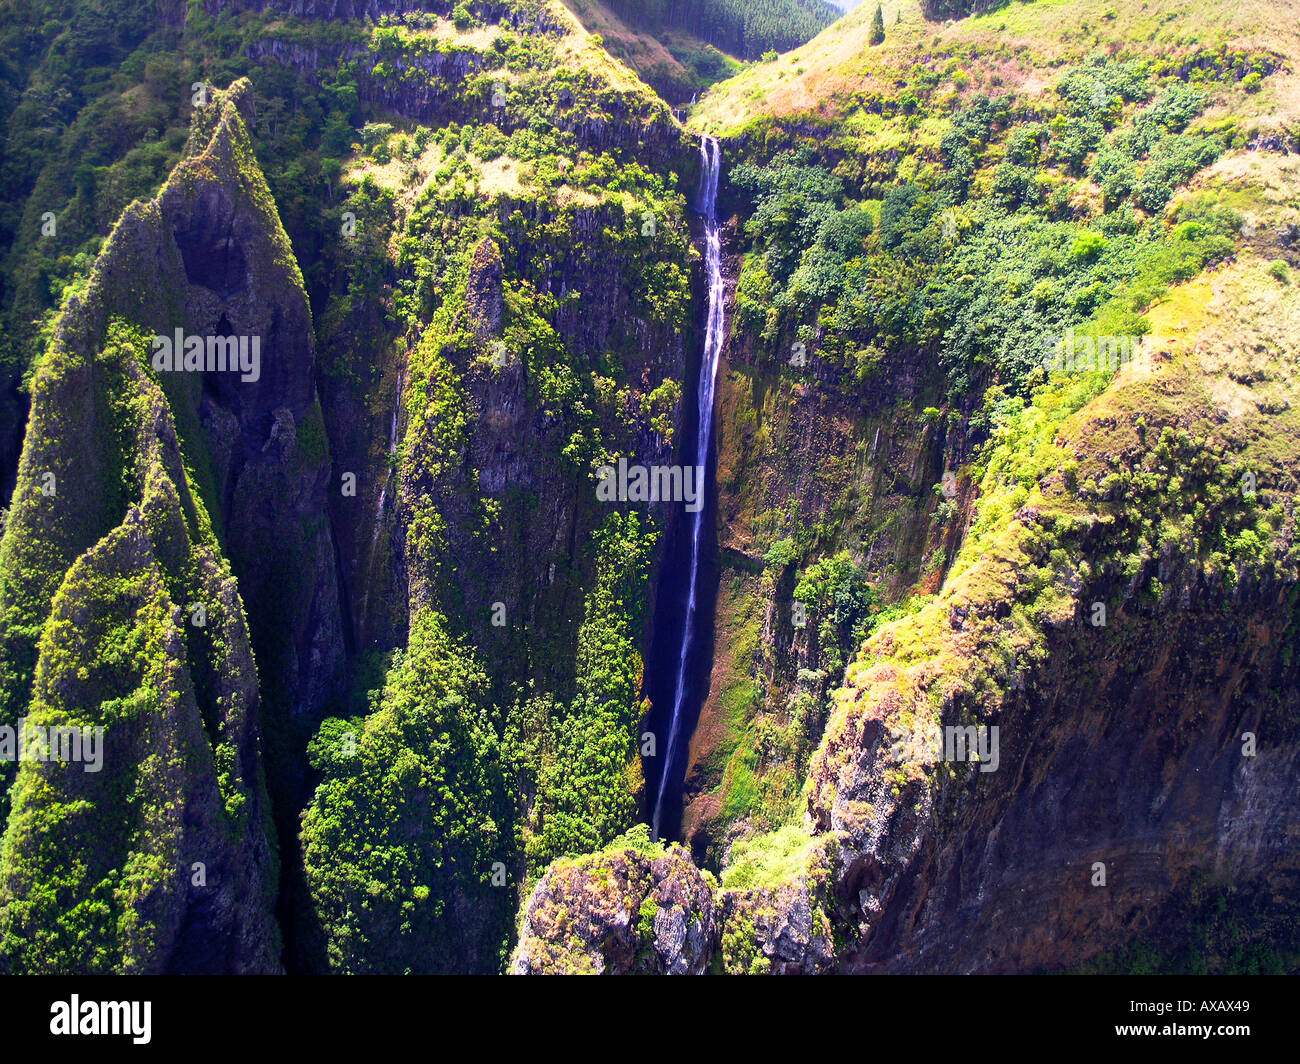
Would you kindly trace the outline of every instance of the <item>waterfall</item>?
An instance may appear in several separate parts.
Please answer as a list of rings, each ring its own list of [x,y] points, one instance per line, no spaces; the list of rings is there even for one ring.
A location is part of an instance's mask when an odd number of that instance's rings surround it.
[[[377,540],[379,526],[382,521],[388,490],[394,475],[392,460],[397,454],[398,443],[397,434],[403,397],[405,368],[403,363],[399,368],[395,385],[394,404],[391,412],[388,451],[390,463],[378,500],[376,511],[376,527],[375,540]],[[372,550],[374,544],[372,539]]]
[[[715,384],[718,362],[724,336],[724,287],[721,262],[721,238],[716,213],[716,202],[721,160],[717,138],[702,136],[700,146],[703,167],[700,188],[700,205],[704,218],[706,271],[708,278],[708,312],[704,348],[700,367],[698,389],[698,427],[694,462],[706,471],[712,435]],[[681,738],[681,723],[687,689],[687,662],[696,640],[701,554],[705,522],[710,516],[709,506],[701,505],[696,513],[690,515],[689,575],[687,608],[682,633],[667,750],[660,777],[652,821],[652,834],[658,840],[663,800],[668,776],[674,763]]]
[[[388,465],[376,504],[374,524],[363,572],[360,611],[357,618],[358,632],[363,632],[367,619],[368,595],[373,575],[370,570],[374,563],[374,557],[384,525],[384,516],[390,487],[395,476],[394,459],[398,449],[399,416],[402,408],[405,382],[406,364],[404,360],[397,363],[394,400],[390,418],[390,427],[388,439]]]

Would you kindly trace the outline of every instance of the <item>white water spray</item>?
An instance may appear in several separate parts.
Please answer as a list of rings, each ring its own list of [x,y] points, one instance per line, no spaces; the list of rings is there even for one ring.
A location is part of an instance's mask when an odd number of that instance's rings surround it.
[[[716,373],[724,335],[724,287],[721,262],[721,239],[716,213],[716,202],[721,160],[717,138],[702,136],[700,147],[703,166],[700,194],[705,233],[705,263],[708,280],[708,313],[704,348],[698,384],[698,425],[695,462],[706,469],[711,441]],[[700,560],[704,526],[709,508],[702,505],[692,518],[687,612],[683,627],[668,745],[653,812],[652,831],[658,840],[665,788],[680,739],[682,714],[687,684],[687,662],[695,642]]]

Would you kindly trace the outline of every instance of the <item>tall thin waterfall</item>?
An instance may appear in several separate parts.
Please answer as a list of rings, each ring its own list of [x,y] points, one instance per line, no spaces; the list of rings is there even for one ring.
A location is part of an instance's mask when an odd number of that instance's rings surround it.
[[[705,262],[709,285],[706,333],[698,387],[698,427],[695,464],[707,470],[712,434],[716,372],[724,335],[724,287],[721,262],[721,239],[716,213],[716,202],[721,162],[720,147],[715,137],[702,136],[700,146],[703,168],[701,177],[700,198],[705,230]],[[692,516],[687,612],[683,626],[667,751],[660,778],[652,819],[653,836],[658,839],[666,782],[676,758],[682,730],[681,723],[687,687],[687,662],[696,640],[701,556],[704,526],[711,513],[707,505],[702,505]]]
[[[366,568],[362,586],[360,608],[358,620],[363,627],[367,620],[368,595],[373,575],[370,569],[374,561],[375,551],[384,528],[384,513],[390,488],[396,475],[392,459],[397,454],[399,419],[404,395],[406,364],[404,360],[398,364],[393,408],[391,412],[388,451],[390,465],[384,476],[384,481],[377,501],[374,524],[369,549],[364,561]]]

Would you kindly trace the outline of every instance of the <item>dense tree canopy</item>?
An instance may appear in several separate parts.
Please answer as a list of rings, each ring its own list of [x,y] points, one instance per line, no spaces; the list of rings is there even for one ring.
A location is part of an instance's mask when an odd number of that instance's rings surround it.
[[[824,0],[608,0],[608,6],[629,23],[659,31],[668,28],[678,28],[695,34],[724,51],[749,59],[757,58],[769,49],[788,50],[809,40],[839,16],[839,11]]]

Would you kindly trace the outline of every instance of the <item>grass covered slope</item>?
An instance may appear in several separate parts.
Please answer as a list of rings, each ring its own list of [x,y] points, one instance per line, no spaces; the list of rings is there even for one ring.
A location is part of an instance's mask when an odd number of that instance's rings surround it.
[[[1221,54],[1242,81],[1258,68],[1252,59],[1295,55],[1298,30],[1284,0],[1249,0],[1229,6],[1206,0],[1176,6],[1160,3],[1119,5],[1097,0],[1014,0],[985,13],[951,22],[928,20],[914,0],[886,4],[885,39],[879,46],[868,44],[875,4],[862,3],[805,45],[752,68],[710,89],[693,115],[695,125],[731,137],[751,121],[799,114],[838,119],[848,137],[867,132],[899,138],[904,130],[936,146],[939,123],[925,121],[929,107],[901,129],[887,119],[897,111],[912,115],[918,103],[939,103],[943,110],[955,111],[977,94],[1009,93],[1024,101],[1041,101],[1049,106],[1058,71],[1100,55],[1118,62],[1145,58],[1154,64],[1209,75],[1215,65],[1210,57]],[[1284,116],[1294,111],[1294,84],[1288,77],[1281,92],[1267,93],[1246,112]]]
[[[566,0],[565,4],[588,32],[597,36],[608,53],[632,69],[667,102],[677,105],[684,104],[702,89],[738,71],[742,65],[735,57],[680,27],[659,26],[652,28],[625,13],[619,14],[608,4],[590,0]]]

